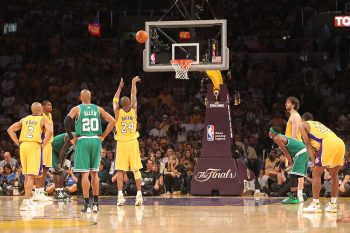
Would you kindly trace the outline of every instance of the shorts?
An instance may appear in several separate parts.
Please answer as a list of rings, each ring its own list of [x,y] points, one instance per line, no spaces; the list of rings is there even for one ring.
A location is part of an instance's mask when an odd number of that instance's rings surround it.
[[[116,150],[116,157],[115,168],[116,170],[127,171],[136,171],[142,168],[143,168],[141,161],[139,148],[139,144],[137,139],[133,139],[135,140],[125,141],[117,141]]]
[[[344,163],[345,149],[345,145],[342,139],[341,139],[337,137],[328,137],[321,140],[320,144],[320,148],[316,155],[315,162],[315,166],[321,167],[325,166],[330,168],[338,166],[342,166]]]
[[[53,168],[57,168],[58,167],[59,159],[59,154],[53,151],[52,154],[52,166]]]
[[[294,158],[293,166],[290,174],[292,174],[305,177],[307,176],[308,164],[309,160],[309,156],[307,152],[305,152],[298,155]]]
[[[40,144],[36,142],[22,142],[20,145],[20,157],[22,169],[22,173],[25,175],[33,175],[37,176],[42,174],[43,170],[42,171],[43,165],[43,160],[42,149]]]
[[[75,147],[74,168],[74,172],[85,172],[94,171],[98,172],[101,159],[101,143],[100,139],[96,136],[97,137],[80,137],[77,141]]]
[[[48,143],[43,150],[43,165],[46,167],[52,167],[52,144],[50,143]]]

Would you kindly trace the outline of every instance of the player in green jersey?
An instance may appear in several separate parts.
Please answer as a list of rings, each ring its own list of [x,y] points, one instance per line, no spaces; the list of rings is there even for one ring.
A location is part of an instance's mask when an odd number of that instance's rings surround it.
[[[55,191],[55,195],[54,199],[58,201],[63,200],[69,200],[69,195],[65,192],[64,191],[64,181],[63,172],[65,160],[67,156],[67,153],[71,155],[72,150],[68,150],[70,149],[72,145],[67,134],[63,133],[58,135],[54,137],[52,144],[52,166],[54,169],[54,173],[53,171],[54,177]],[[75,135],[75,132],[71,133]]]
[[[91,103],[91,92],[85,89],[81,91],[80,96],[82,104],[79,105],[72,108],[64,121],[64,126],[71,143],[75,145],[74,172],[80,172],[82,177],[82,187],[84,199],[84,205],[81,211],[83,213],[99,212],[98,198],[99,192],[99,182],[98,173],[101,156],[101,143],[109,133],[113,130],[115,123],[115,119],[107,112],[103,108]],[[93,203],[90,207],[89,194],[90,185],[89,176],[91,174],[91,184],[93,191]],[[102,133],[101,117],[108,122],[106,130]],[[76,134],[74,137],[71,130],[73,122],[75,118],[75,130]]]
[[[280,148],[287,158],[290,164],[293,163],[293,165],[290,173],[291,193],[290,197],[286,199],[281,202],[283,204],[298,204],[304,202],[307,197],[303,193],[303,187],[298,187],[298,178],[302,177],[306,177],[307,173],[309,158],[306,148],[303,142],[294,139],[286,136],[282,134],[280,128],[276,126],[271,127],[269,132],[269,136]]]

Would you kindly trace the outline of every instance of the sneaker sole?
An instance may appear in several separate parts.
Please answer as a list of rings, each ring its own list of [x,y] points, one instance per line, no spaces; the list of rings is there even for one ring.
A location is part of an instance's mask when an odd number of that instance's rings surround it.
[[[81,211],[82,214],[88,214],[93,213],[91,211],[87,211],[85,212]]]
[[[143,206],[143,202],[137,202],[136,204],[135,202],[135,206]]]
[[[303,210],[303,213],[322,213],[322,210],[313,211]]]
[[[329,211],[325,210],[326,213],[337,213],[337,210],[327,210]]]

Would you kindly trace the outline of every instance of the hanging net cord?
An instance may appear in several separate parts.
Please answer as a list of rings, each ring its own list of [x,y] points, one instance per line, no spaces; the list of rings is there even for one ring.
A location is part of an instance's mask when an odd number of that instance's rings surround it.
[[[192,64],[193,60],[183,59],[179,59],[177,60],[171,60],[170,62],[176,73],[175,79],[189,79],[188,76],[188,71]]]

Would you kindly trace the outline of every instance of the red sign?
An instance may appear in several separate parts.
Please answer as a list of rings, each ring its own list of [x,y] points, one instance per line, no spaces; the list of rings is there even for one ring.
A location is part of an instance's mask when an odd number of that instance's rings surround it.
[[[350,16],[335,16],[334,19],[334,27],[350,27]]]
[[[95,36],[100,37],[101,35],[101,25],[99,24],[88,24],[88,32],[93,36]]]
[[[181,31],[179,34],[180,39],[183,40],[187,40],[191,39],[191,37],[190,32],[186,31]]]

